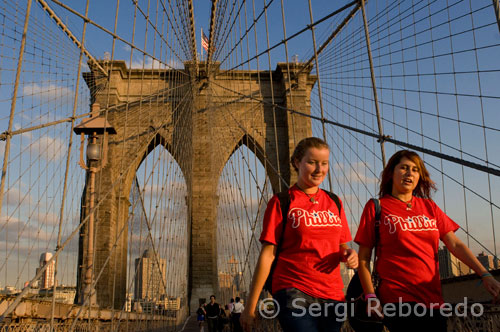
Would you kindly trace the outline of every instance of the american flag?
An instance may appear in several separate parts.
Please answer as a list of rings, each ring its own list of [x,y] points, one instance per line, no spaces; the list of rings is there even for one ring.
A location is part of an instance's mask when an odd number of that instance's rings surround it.
[[[208,52],[208,39],[206,35],[205,35],[203,31],[202,34],[202,39],[201,37],[202,46],[205,50],[206,51]]]

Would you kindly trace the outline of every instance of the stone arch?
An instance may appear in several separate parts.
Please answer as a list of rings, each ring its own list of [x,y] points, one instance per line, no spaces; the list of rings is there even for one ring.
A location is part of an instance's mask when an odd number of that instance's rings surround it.
[[[266,153],[264,149],[260,143],[250,134],[246,133],[241,135],[241,138],[237,142],[234,147],[230,152],[225,159],[223,164],[219,171],[219,178],[221,174],[223,169],[229,160],[236,151],[244,144],[249,150],[253,152],[262,165],[266,171],[266,175],[270,180],[274,194],[279,190],[278,188],[279,176],[277,172],[277,168],[275,164],[270,160],[272,159],[266,157]],[[282,179],[286,181],[288,179]]]
[[[130,166],[125,177],[124,182],[120,189],[122,195],[128,195],[132,187],[132,184],[136,175],[137,171],[143,162],[147,157],[154,149],[160,145],[164,147],[167,151],[174,159],[177,164],[180,168],[183,175],[183,177],[187,185],[187,180],[185,171],[174,154],[173,153],[173,149],[170,143],[161,134],[157,133],[150,141],[148,145],[144,145],[137,155],[137,157],[132,161]]]
[[[130,189],[138,168],[146,156],[160,143],[167,148],[182,170],[187,185],[188,195],[189,258],[188,299],[192,310],[198,308],[198,300],[214,292],[217,287],[215,235],[214,228],[217,200],[215,196],[218,179],[227,160],[244,143],[257,157],[266,168],[274,192],[279,190],[279,178],[273,170],[279,163],[281,176],[286,183],[293,182],[294,174],[290,173],[289,155],[297,140],[311,135],[311,119],[305,115],[310,114],[310,94],[317,77],[310,75],[311,65],[278,63],[272,75],[267,71],[244,70],[240,71],[220,71],[218,62],[211,64],[209,73],[204,66],[190,62],[185,63],[185,77],[178,78],[177,70],[154,69],[147,72],[147,78],[142,70],[129,69],[124,61],[101,62],[109,71],[108,80],[102,80],[99,72],[93,69],[83,75],[91,91],[92,101],[109,108],[100,112],[118,132],[109,139],[108,165],[95,176],[103,184],[97,195],[103,197],[97,212],[99,227],[96,248],[96,270],[108,264],[96,286],[98,306],[120,308],[125,303],[127,236],[117,239],[117,235],[128,215]],[[85,191],[82,200],[82,220],[88,212],[86,206],[89,198]],[[85,241],[81,241],[79,251],[84,253]],[[242,97],[258,93],[259,99]],[[302,114],[292,114],[286,109],[292,109]],[[164,89],[176,92],[166,96]],[[225,106],[223,113],[217,103]],[[147,80],[147,94],[143,89]],[[227,111],[231,116],[228,124]]]

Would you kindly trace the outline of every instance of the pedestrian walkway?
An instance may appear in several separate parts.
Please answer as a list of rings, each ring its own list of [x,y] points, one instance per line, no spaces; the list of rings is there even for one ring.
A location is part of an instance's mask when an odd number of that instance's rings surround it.
[[[199,328],[198,323],[196,317],[196,315],[192,315],[188,317],[184,324],[179,331],[180,332],[199,332]],[[204,326],[204,331],[207,332],[208,332],[208,330],[206,326]]]

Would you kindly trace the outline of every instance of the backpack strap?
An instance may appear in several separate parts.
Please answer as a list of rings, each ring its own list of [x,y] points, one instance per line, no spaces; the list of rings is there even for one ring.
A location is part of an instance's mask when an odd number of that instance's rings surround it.
[[[339,212],[339,218],[340,216],[342,207],[340,201],[339,197],[335,194],[331,192],[324,190],[323,191],[328,194],[329,197],[333,200],[337,207]]]
[[[374,198],[370,199],[373,201],[375,210],[375,217],[374,221],[375,233],[374,254],[374,273],[376,270],[376,265],[375,263],[377,259],[377,249],[380,239],[380,233],[379,228],[380,230],[381,209],[380,200],[376,198]]]

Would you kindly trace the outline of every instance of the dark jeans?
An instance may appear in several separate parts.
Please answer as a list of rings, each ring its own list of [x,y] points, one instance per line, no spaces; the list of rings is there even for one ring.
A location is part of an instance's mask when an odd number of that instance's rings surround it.
[[[411,314],[407,317],[401,317],[397,314],[393,317],[386,316],[383,320],[384,324],[390,332],[415,332],[420,331],[431,332],[447,332],[447,318],[442,316],[438,308],[434,309],[426,308],[426,314],[422,316],[421,315],[425,310],[420,306],[415,309],[416,303],[409,302]],[[400,313],[400,305],[395,302],[396,313]],[[408,312],[408,306],[403,308],[402,313]]]
[[[240,319],[241,313],[233,313],[231,317],[232,322],[233,326],[233,331],[236,332],[243,332],[243,331],[242,327],[240,323]]]
[[[294,288],[277,291],[273,296],[279,305],[279,311],[278,318],[281,326],[284,332],[339,332],[346,318],[345,313],[345,303],[337,301],[312,297]]]
[[[217,332],[218,322],[218,317],[214,318],[208,318],[207,316],[207,320],[208,330],[210,332]]]

